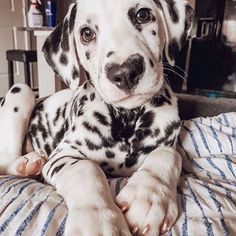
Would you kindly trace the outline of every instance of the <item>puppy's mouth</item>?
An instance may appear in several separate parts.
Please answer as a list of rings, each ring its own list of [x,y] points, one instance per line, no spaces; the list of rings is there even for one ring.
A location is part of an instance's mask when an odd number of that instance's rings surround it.
[[[117,103],[127,101],[132,99],[133,98],[137,98],[137,99],[142,97],[146,97],[147,95],[147,93],[142,93],[144,94],[139,93],[141,94],[131,94],[119,100],[115,101],[115,103]]]
[[[123,98],[112,102],[112,105],[120,107],[118,106],[124,107],[128,109],[130,109],[141,106],[142,105],[148,100],[156,94],[146,93],[139,93],[137,94],[132,94],[127,96]]]

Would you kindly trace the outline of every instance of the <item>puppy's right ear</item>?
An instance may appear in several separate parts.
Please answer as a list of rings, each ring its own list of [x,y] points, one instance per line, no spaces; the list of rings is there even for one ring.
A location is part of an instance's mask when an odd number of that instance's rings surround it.
[[[51,33],[44,43],[43,48],[44,55],[48,63],[52,68],[56,74],[60,76],[63,80],[70,88],[74,90],[78,87],[80,79],[79,62],[76,46],[74,38],[74,28],[76,17],[77,7],[76,3],[72,3],[70,6],[67,14],[62,22],[56,26],[55,30]]]

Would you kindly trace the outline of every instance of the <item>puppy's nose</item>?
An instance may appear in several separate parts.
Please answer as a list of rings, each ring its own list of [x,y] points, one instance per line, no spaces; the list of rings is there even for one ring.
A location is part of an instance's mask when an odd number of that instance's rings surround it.
[[[123,90],[129,91],[137,85],[142,74],[144,73],[145,69],[144,59],[141,55],[137,54],[134,54],[129,57],[124,63],[120,65],[118,64],[111,64],[107,66],[107,76],[109,80],[113,83],[119,88]]]

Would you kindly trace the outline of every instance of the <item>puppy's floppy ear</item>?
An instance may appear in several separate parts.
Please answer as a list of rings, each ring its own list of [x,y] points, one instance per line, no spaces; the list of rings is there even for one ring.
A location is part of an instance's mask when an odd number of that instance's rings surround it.
[[[154,0],[160,10],[159,10],[162,20],[164,28],[166,41],[165,44],[165,54],[166,58],[171,65],[174,65],[175,61],[174,59],[176,54],[181,48],[187,37],[190,31],[192,25],[193,15],[194,12],[192,8],[186,0]]]
[[[70,6],[67,14],[62,22],[56,26],[55,30],[52,32],[46,40],[43,46],[43,50],[46,60],[55,72],[56,74],[60,76],[69,87],[74,90],[78,87],[80,79],[79,77],[80,73],[79,68],[79,59],[77,53],[76,46],[74,38],[74,28],[76,15],[77,7],[76,3],[72,3]]]

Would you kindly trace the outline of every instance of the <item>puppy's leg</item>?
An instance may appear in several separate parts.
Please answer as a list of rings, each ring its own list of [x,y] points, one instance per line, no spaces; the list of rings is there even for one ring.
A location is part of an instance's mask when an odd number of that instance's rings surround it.
[[[27,130],[30,117],[33,109],[35,105],[35,98],[34,94],[30,88],[26,85],[22,84],[16,84],[10,89],[5,98],[1,101],[0,110],[0,174],[26,174],[24,169],[24,173],[22,173],[22,165],[25,165],[28,173],[36,172],[36,167],[39,165],[38,160],[35,161],[37,165],[32,165],[33,159],[29,164],[25,162],[25,157],[21,157],[22,153],[22,147]],[[30,170],[31,167],[35,170]]]
[[[112,197],[105,175],[98,165],[88,160],[80,160],[67,156],[69,157],[54,157],[46,163],[43,169],[43,176],[49,183],[56,187],[58,193],[64,197],[69,211],[65,231],[65,236],[76,236],[80,235],[87,236],[95,235],[110,236],[126,236],[131,235],[122,213],[115,204]]]
[[[177,185],[179,181],[182,160],[180,156],[173,148],[167,147],[161,147],[163,148],[158,148],[149,154],[146,158],[143,164],[138,171],[134,173],[132,177],[128,181],[127,185],[120,192],[116,199],[117,203],[125,214],[127,220],[132,232],[136,235],[155,236],[167,232],[175,222],[178,214],[177,193]]]

